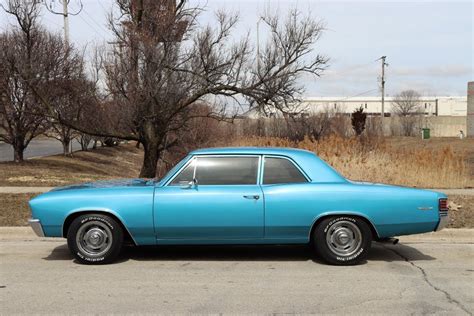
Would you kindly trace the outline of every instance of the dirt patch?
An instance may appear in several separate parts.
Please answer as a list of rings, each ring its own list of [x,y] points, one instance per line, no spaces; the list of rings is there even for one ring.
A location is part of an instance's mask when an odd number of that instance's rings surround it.
[[[105,179],[118,178],[133,178],[138,177],[143,157],[143,150],[135,148],[134,144],[124,144],[117,147],[102,147],[95,150],[75,152],[72,157],[68,157],[61,155],[56,155],[38,158],[28,159],[23,163],[19,164],[12,162],[4,162],[0,163],[0,186],[57,186]]]
[[[460,195],[450,195],[448,199],[449,201],[449,208],[450,222],[447,227],[452,228],[474,228],[474,196]]]

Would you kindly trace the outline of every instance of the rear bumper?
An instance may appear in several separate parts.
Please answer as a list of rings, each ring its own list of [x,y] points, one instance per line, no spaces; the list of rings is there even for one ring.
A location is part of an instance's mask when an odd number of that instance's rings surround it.
[[[36,234],[37,236],[41,237],[45,237],[43,229],[41,223],[39,219],[29,219],[28,222],[31,227]]]
[[[439,231],[445,227],[449,222],[449,217],[447,213],[446,215],[442,215],[440,216],[440,220],[435,230],[435,231]]]

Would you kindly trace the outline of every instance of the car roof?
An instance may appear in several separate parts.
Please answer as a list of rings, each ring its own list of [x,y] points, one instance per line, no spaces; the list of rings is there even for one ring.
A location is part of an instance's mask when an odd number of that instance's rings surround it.
[[[220,148],[210,148],[200,149],[190,152],[189,155],[173,168],[160,182],[162,184],[166,183],[186,162],[194,156],[199,155],[270,155],[290,157],[305,173],[313,183],[324,182],[326,183],[331,182],[347,182],[347,180],[325,162],[317,156],[314,152],[295,148],[271,147],[222,147]]]
[[[293,148],[275,147],[221,147],[219,148],[207,148],[195,150],[190,153],[192,155],[215,155],[224,154],[253,154],[258,155],[262,154],[273,155],[280,155],[291,156],[293,155],[313,153],[309,151],[300,149]]]

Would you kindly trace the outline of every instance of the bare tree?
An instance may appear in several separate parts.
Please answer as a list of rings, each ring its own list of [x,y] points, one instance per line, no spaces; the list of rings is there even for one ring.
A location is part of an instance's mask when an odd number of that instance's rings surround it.
[[[39,30],[37,26],[37,21],[39,13],[38,3],[18,0],[10,0],[3,9],[8,13],[14,15],[19,27],[11,31],[0,33],[0,140],[12,145],[14,149],[14,162],[23,162],[23,153],[32,139],[44,131],[46,121],[43,115],[39,115],[42,107],[30,89],[30,84],[39,84],[45,80],[42,72],[46,66],[43,62],[52,48],[47,46],[56,40]]]
[[[77,138],[81,146],[81,150],[86,151],[88,151],[90,143],[93,142],[93,138],[92,136],[85,133],[78,133],[78,134]]]
[[[313,45],[319,38],[323,28],[321,24],[309,17],[304,17],[293,10],[285,21],[275,16],[263,17],[271,32],[268,42],[261,52],[257,69],[256,57],[248,36],[236,41],[232,33],[239,16],[216,12],[217,25],[201,27],[197,21],[201,8],[189,7],[185,1],[162,0],[158,1],[144,0],[116,0],[122,15],[119,21],[111,19],[111,25],[116,37],[117,44],[105,65],[106,82],[114,103],[119,105],[123,115],[120,121],[122,129],[118,132],[108,134],[112,136],[139,141],[143,144],[145,152],[141,177],[155,177],[156,165],[162,151],[177,141],[167,136],[182,129],[187,121],[199,115],[194,114],[189,110],[198,102],[213,103],[213,113],[206,113],[207,117],[221,118],[233,114],[226,105],[232,102],[238,105],[244,101],[261,112],[272,108],[284,113],[303,89],[295,83],[300,74],[307,73],[319,76],[328,61],[321,55],[311,55]]]
[[[60,141],[63,147],[63,154],[67,155],[71,154],[71,143],[78,134],[70,125],[61,123],[62,121],[77,122],[82,118],[85,106],[90,100],[90,94],[92,90],[88,89],[89,83],[86,78],[80,78],[84,76],[82,67],[83,62],[81,57],[77,55],[75,60],[71,60],[71,67],[63,69],[70,76],[75,79],[58,81],[55,87],[55,93],[49,97],[54,115],[50,120],[50,129],[46,134]]]
[[[405,90],[396,95],[392,103],[392,108],[394,113],[399,117],[403,135],[406,136],[412,136],[414,132],[416,126],[419,120],[419,116],[422,112],[420,98],[420,94],[413,90]]]
[[[79,106],[85,102],[84,94],[88,94],[90,90],[83,69],[83,59],[72,46],[68,45],[60,36],[46,31],[38,23],[41,2],[33,0],[8,0],[6,5],[1,7],[16,19],[17,25],[10,30],[1,34],[0,62],[2,66],[0,92],[1,99],[0,114],[0,123],[2,127],[0,138],[14,147],[15,161],[23,161],[23,152],[33,138],[51,128],[57,133],[67,152],[72,135],[70,126],[57,124],[65,120],[78,120]]]

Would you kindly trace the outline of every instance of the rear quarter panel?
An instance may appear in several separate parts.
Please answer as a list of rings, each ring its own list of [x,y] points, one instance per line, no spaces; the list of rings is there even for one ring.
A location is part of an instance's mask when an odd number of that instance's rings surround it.
[[[265,237],[278,239],[283,238],[293,238],[297,241],[308,240],[312,226],[317,220],[326,215],[347,214],[357,215],[365,218],[373,224],[380,238],[433,231],[439,222],[438,207],[438,198],[445,195],[434,192],[401,187],[367,184],[348,183],[315,183],[284,185],[269,185],[263,186],[265,201]],[[424,210],[417,209],[420,207],[425,208]]]

